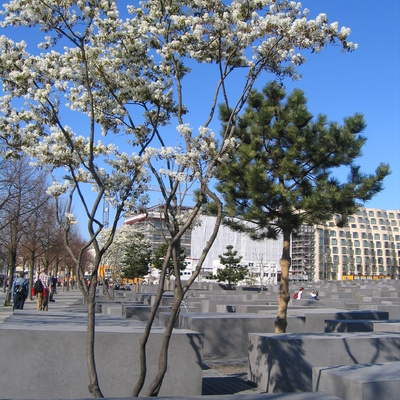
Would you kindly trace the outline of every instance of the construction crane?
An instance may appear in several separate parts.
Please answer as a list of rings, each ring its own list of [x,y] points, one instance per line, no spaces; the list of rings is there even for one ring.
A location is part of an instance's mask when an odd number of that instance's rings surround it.
[[[102,221],[103,225],[104,228],[108,228],[109,224],[109,201],[107,196],[104,196],[103,201],[103,217]]]

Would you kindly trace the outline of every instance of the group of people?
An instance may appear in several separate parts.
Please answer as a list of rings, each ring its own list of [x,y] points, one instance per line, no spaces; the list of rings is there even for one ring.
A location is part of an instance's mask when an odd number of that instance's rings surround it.
[[[40,290],[36,289],[37,285],[33,285],[32,295],[36,295],[37,299],[37,311],[48,311],[48,302],[55,302],[53,297],[56,292],[57,280],[54,276],[48,276],[48,269],[43,269],[40,273],[36,281],[40,281],[41,285],[38,285],[42,288]],[[13,298],[13,309],[23,309],[25,301],[29,293],[29,281],[25,277],[25,272],[20,272],[18,277],[14,280],[10,291]]]
[[[318,300],[318,293],[316,290],[312,289],[308,296],[308,299],[311,300]],[[302,286],[299,291],[296,294],[295,299],[298,300],[304,299],[304,289]]]

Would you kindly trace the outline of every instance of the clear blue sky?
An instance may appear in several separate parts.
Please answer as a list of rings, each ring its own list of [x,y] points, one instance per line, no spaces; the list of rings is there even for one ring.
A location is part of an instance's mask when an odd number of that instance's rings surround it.
[[[329,120],[342,121],[344,117],[351,115],[357,112],[363,113],[367,124],[364,134],[367,138],[359,164],[364,173],[373,173],[380,162],[390,163],[392,174],[386,178],[383,191],[366,204],[367,207],[386,209],[400,209],[400,0],[387,0],[380,2],[369,0],[358,1],[354,0],[304,0],[301,5],[310,9],[312,17],[321,12],[325,12],[331,22],[338,21],[339,27],[344,26],[351,28],[350,40],[358,44],[358,49],[353,53],[342,54],[337,47],[325,48],[319,55],[311,55],[308,59],[307,64],[301,67],[302,79],[297,82],[287,82],[287,88],[297,87],[305,91],[310,110],[314,114],[322,113],[327,114]]]

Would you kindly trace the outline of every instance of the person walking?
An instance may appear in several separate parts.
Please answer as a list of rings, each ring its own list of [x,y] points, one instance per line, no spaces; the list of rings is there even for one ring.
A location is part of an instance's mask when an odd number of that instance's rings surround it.
[[[57,279],[53,274],[50,278],[49,282],[50,290],[50,296],[49,301],[51,302],[55,302],[54,297],[53,299],[54,294],[56,294]]]
[[[49,292],[49,277],[47,273],[48,271],[47,269],[43,269],[41,273],[39,274],[38,279],[42,284],[43,288],[43,292],[38,292],[36,293],[37,299],[37,311],[48,311]]]
[[[19,277],[16,278],[13,283],[11,289],[11,293],[13,297],[13,310],[18,309],[23,309],[25,301],[28,295],[29,288],[28,287],[29,283],[27,279],[26,280],[24,276],[25,274],[23,271],[19,273]]]

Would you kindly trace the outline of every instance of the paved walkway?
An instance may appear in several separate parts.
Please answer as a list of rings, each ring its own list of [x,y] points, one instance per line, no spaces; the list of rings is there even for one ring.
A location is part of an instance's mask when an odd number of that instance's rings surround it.
[[[246,380],[247,370],[247,360],[217,359],[204,359],[202,395],[221,395],[244,394],[252,394],[261,393],[259,389]],[[49,311],[75,313],[80,313],[85,314],[86,308],[79,290],[62,291],[60,287],[58,293],[54,296],[55,302],[49,302]],[[0,288],[0,324],[14,313],[12,307],[4,307],[5,295],[3,288]],[[31,311],[36,311],[36,296],[31,300],[27,299],[25,303],[24,310]],[[28,325],[30,318],[34,317],[26,315]]]

